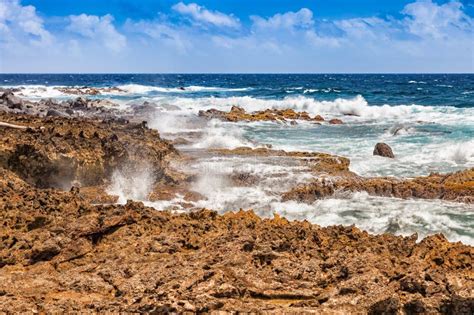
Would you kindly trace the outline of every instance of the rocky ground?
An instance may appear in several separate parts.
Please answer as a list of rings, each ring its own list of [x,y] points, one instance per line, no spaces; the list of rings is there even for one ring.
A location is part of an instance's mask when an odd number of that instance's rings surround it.
[[[261,219],[251,211],[230,212],[220,216],[215,211],[194,208],[191,203],[203,197],[190,189],[195,176],[175,170],[174,162],[192,163],[194,157],[178,152],[171,142],[163,139],[144,122],[131,120],[112,105],[98,105],[84,98],[61,102],[43,100],[37,103],[25,101],[8,91],[0,95],[0,237],[0,312],[12,313],[117,312],[204,312],[221,311],[288,312],[399,314],[441,313],[446,314],[474,314],[474,274],[472,267],[474,248],[460,243],[450,243],[441,235],[435,235],[416,243],[417,236],[371,235],[354,227],[336,226],[325,228],[305,222],[290,222],[283,218]],[[318,153],[277,151],[266,148],[238,148],[233,150],[212,150],[205,153],[216,156],[247,156],[259,158],[293,159],[319,177],[318,181],[299,186],[284,194],[283,198],[309,202],[345,191],[363,190],[372,194],[410,198],[438,198],[473,203],[474,169],[446,175],[435,174],[415,179],[363,178],[350,171],[348,158]],[[191,212],[180,214],[146,207],[140,202],[129,201],[126,205],[116,205],[117,197],[105,193],[115,170],[135,175],[144,164],[153,171],[151,179],[152,191],[145,199],[154,200],[173,199],[177,193],[184,196],[184,208],[193,208]],[[265,115],[276,115],[277,119],[303,119],[308,115],[286,111],[266,111]],[[243,185],[255,185],[258,179],[239,174],[231,179]],[[144,103],[136,109],[144,113],[151,107]],[[231,114],[260,115],[243,113],[234,107]]]
[[[474,309],[474,275],[472,271],[473,248],[459,243],[450,243],[441,235],[433,235],[416,244],[416,237],[397,237],[389,234],[373,236],[354,227],[337,226],[324,228],[304,222],[289,222],[283,218],[261,219],[250,211],[220,215],[207,209],[180,215],[144,207],[142,203],[130,202],[125,205],[92,205],[80,197],[76,189],[71,192],[34,188],[9,171],[1,169],[0,190],[2,194],[0,209],[2,220],[0,254],[0,310],[8,313],[45,312],[51,313],[76,312],[206,312],[213,310],[293,312],[394,314],[398,313],[417,314],[424,313],[471,314]]]

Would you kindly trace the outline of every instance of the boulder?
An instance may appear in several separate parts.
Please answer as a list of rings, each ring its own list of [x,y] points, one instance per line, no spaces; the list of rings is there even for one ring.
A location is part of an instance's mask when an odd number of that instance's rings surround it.
[[[331,119],[330,121],[329,119],[329,124],[339,125],[344,123],[343,122],[343,121],[339,119]]]
[[[373,155],[377,155],[390,158],[394,158],[395,157],[392,150],[390,146],[385,143],[377,143],[374,149],[373,154]]]
[[[9,108],[16,109],[22,109],[23,105],[23,103],[22,99],[14,95],[12,91],[8,90],[6,90],[0,97],[3,101],[5,103],[6,103]]]

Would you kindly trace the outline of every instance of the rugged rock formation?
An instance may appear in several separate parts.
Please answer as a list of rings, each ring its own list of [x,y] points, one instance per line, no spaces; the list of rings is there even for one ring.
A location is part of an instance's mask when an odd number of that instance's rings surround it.
[[[297,187],[283,195],[283,200],[294,200],[308,202],[312,202],[318,199],[334,195],[339,192],[350,191],[350,192],[361,191],[365,191],[372,195],[403,198],[414,198],[439,199],[470,203],[474,203],[474,169],[466,170],[444,175],[438,174],[434,174],[424,177],[418,177],[413,179],[379,178],[367,178],[356,176],[334,177],[323,181],[319,181]]]
[[[237,311],[270,312],[368,313],[372,314],[414,312],[453,314],[470,314],[474,311],[472,265],[474,248],[458,243],[449,243],[442,235],[433,235],[416,244],[416,237],[400,237],[387,234],[375,236],[351,227],[339,226],[324,228],[304,222],[290,222],[277,216],[273,219],[262,219],[251,212],[228,213],[222,216],[212,211],[204,210],[179,215],[144,207],[142,203],[130,202],[125,205],[91,206],[76,193],[32,188],[13,173],[0,168],[0,213],[2,225],[0,231],[0,312],[15,313],[40,312],[52,313],[85,312],[184,312]]]
[[[218,119],[231,122],[246,121],[275,121],[298,120],[302,120],[319,122],[325,120],[319,115],[312,117],[306,112],[297,112],[292,109],[286,109],[282,110],[276,109],[268,109],[251,113],[247,113],[243,108],[234,105],[229,112],[222,111],[215,109],[210,109],[205,111],[201,110],[198,115],[208,119]]]
[[[395,157],[392,150],[390,146],[385,143],[377,143],[374,149],[373,154],[374,155],[383,156],[381,157],[395,158]]]
[[[84,186],[91,186],[103,184],[116,169],[126,168],[132,171],[136,168],[149,167],[155,181],[175,182],[177,175],[168,168],[169,158],[177,156],[177,152],[170,143],[162,139],[157,131],[147,128],[146,123],[137,124],[113,120],[106,121],[75,119],[68,119],[60,117],[50,117],[46,118],[0,113],[0,121],[14,125],[28,127],[25,129],[0,127],[0,166],[12,170],[29,183],[39,187],[56,187],[69,188],[75,181]]]

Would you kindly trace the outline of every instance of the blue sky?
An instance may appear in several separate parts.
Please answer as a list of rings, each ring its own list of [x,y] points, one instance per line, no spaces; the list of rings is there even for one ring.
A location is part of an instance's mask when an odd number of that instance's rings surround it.
[[[0,0],[0,72],[474,72],[474,0],[385,0],[307,0],[303,1],[275,0],[205,0],[201,1],[117,0],[102,1],[92,0]]]

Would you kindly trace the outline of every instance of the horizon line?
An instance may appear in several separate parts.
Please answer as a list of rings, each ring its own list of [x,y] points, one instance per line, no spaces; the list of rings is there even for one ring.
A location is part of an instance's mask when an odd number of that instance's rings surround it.
[[[108,74],[121,75],[259,75],[266,74],[289,75],[338,75],[342,74],[347,75],[364,75],[368,74],[377,75],[396,75],[403,74],[407,75],[438,74],[456,74],[473,75],[474,72],[0,72],[0,75],[103,75]]]

